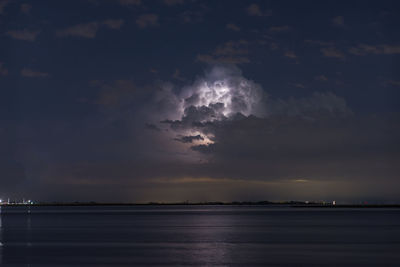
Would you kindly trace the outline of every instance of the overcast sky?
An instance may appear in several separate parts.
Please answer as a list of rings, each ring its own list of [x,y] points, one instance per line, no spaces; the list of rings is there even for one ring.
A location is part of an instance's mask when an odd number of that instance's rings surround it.
[[[0,198],[31,198],[38,201],[212,201],[303,200],[349,202],[399,202],[400,175],[400,105],[400,1],[262,1],[138,0],[36,1],[0,0]]]

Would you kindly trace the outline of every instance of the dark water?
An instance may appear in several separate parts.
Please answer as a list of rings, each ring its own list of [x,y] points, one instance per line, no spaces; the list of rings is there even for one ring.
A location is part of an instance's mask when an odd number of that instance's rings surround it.
[[[97,266],[108,265],[112,266],[121,265],[131,266],[156,265],[178,266],[183,265],[224,266],[400,266],[400,209],[354,209],[306,208],[238,206],[96,206],[94,207],[31,207],[29,212],[27,207],[2,207],[1,222],[1,263],[6,266],[29,266],[90,265]]]

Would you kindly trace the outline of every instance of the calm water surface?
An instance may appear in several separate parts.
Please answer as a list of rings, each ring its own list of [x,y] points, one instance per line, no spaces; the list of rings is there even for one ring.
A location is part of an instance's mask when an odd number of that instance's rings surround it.
[[[0,260],[3,266],[41,266],[84,265],[103,266],[133,265],[174,266],[188,265],[211,266],[390,266],[400,266],[400,209],[300,208],[253,206],[103,206],[87,207],[1,207]]]

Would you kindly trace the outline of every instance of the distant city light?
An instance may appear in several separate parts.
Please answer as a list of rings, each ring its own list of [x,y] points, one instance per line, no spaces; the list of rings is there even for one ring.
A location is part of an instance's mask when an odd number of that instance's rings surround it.
[[[34,201],[30,200],[31,199],[27,200],[26,201],[23,197],[22,201],[14,200],[10,200],[10,198],[8,198],[7,201],[3,201],[3,199],[0,199],[0,205],[25,205],[29,204],[30,205],[34,204]]]

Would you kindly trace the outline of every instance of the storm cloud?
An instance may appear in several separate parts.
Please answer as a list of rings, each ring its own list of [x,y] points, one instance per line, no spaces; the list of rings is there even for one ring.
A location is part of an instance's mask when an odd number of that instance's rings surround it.
[[[325,3],[320,5],[293,2],[291,6],[280,2],[270,5],[262,1],[142,1],[138,0],[100,1],[31,1],[0,1],[0,14],[5,32],[0,37],[4,55],[0,60],[0,81],[3,94],[0,100],[0,198],[31,199],[38,201],[167,201],[323,200],[352,201],[399,202],[399,151],[400,135],[399,106],[399,44],[395,37],[399,26],[398,3],[365,3],[362,11],[345,3]]]

